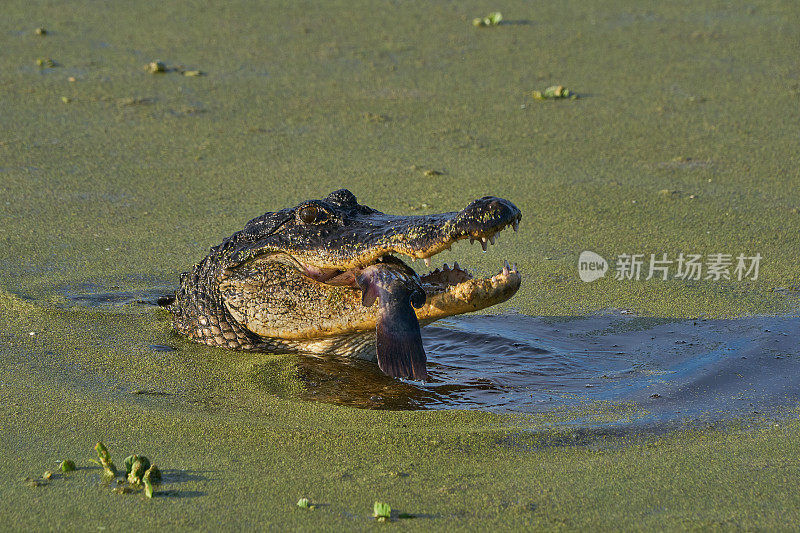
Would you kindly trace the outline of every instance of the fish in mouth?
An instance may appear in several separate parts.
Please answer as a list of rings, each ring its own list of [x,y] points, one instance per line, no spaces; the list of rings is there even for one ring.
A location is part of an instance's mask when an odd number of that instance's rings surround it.
[[[419,327],[448,316],[476,311],[507,300],[517,292],[522,276],[506,261],[499,273],[487,278],[477,277],[454,262],[420,276],[400,258],[422,259],[429,267],[431,258],[462,239],[480,243],[485,252],[497,233],[511,226],[516,231],[522,215],[509,200],[487,196],[474,201],[461,211],[427,215],[391,216],[360,204],[349,190],[341,189],[322,199],[305,201],[294,207],[264,214],[248,222],[244,229],[227,238],[181,278],[180,287],[167,306],[172,313],[174,328],[195,341],[231,349],[344,355],[377,361],[380,369],[389,376],[421,380],[427,379],[426,358]]]

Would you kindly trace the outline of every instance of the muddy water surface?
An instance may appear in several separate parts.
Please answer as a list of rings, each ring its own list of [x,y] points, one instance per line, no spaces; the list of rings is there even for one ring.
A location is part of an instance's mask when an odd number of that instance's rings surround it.
[[[800,391],[800,353],[796,341],[800,332],[800,320],[793,318],[758,317],[727,320],[669,320],[612,315],[571,318],[512,316],[460,316],[423,329],[423,338],[428,354],[431,383],[401,382],[385,378],[369,363],[298,357],[297,368],[306,386],[301,395],[305,398],[372,408],[415,409],[467,408],[507,412],[537,412],[594,401],[634,402],[646,408],[649,422],[702,418],[711,419],[756,414],[795,402]]]
[[[733,319],[663,319],[610,314],[578,317],[535,317],[514,314],[458,316],[422,328],[431,380],[427,382],[399,380],[385,376],[374,363],[341,357],[317,357],[309,355],[246,354],[211,348],[218,361],[191,352],[196,346],[175,335],[167,345],[156,336],[147,349],[179,364],[202,370],[195,379],[203,380],[202,367],[228,366],[231,379],[244,380],[252,393],[374,409],[411,410],[466,409],[508,413],[544,413],[600,403],[636,406],[635,425],[718,420],[776,412],[795,403],[800,395],[800,351],[795,340],[800,336],[800,319],[792,317],[748,317]],[[63,289],[64,305],[102,314],[158,313],[157,300],[167,288],[128,290],[84,284]],[[598,421],[569,418],[570,423],[595,425]],[[181,393],[163,389],[160,394]],[[162,327],[169,328],[165,316]]]

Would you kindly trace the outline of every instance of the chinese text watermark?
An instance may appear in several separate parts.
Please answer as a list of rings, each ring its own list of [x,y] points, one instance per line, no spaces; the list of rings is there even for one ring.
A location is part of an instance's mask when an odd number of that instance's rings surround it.
[[[759,252],[754,255],[717,253],[705,254],[686,254],[682,253],[672,257],[665,253],[659,254],[624,254],[618,254],[614,263],[613,274],[614,280],[647,280],[656,279],[665,281],[669,279],[718,281],[723,280],[757,280],[762,257]],[[579,277],[585,282],[590,282],[605,276],[610,267],[607,261],[596,252],[585,251],[580,254],[578,263]]]

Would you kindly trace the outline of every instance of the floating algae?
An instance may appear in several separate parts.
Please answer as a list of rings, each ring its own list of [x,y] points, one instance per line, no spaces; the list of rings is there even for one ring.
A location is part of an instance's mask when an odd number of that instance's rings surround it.
[[[473,25],[476,27],[490,27],[499,25],[503,19],[501,12],[493,12],[484,17],[480,17],[473,19]]]
[[[578,95],[572,91],[561,85],[557,85],[555,86],[551,86],[542,91],[535,90],[530,93],[536,100],[559,99],[577,99]]]

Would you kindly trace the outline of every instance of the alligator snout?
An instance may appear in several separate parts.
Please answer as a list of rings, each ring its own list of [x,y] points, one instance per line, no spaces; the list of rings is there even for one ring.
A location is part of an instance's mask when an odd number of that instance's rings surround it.
[[[472,202],[455,216],[454,225],[457,232],[462,235],[468,235],[478,238],[484,236],[488,237],[495,228],[495,233],[510,224],[516,227],[521,217],[521,212],[514,204],[507,200],[491,196],[486,196]]]

